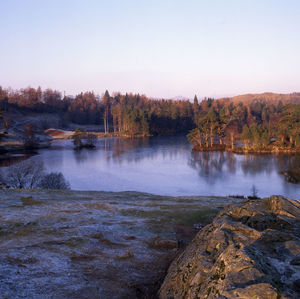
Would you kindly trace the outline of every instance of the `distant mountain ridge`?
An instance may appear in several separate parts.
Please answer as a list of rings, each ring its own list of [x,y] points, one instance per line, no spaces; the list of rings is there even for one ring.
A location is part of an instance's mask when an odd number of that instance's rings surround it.
[[[281,100],[283,104],[287,103],[300,104],[300,92],[296,92],[288,94],[275,93],[269,92],[264,92],[266,93],[256,94],[248,94],[240,95],[232,97],[218,99],[220,100],[229,99],[230,101],[237,102],[241,102],[247,104],[248,104],[254,101],[264,101],[268,103],[277,103]]]
[[[268,92],[263,92],[265,93],[254,94],[251,93],[234,96],[215,98],[215,100],[226,101],[231,101],[235,103],[241,102],[245,104],[248,104],[255,101],[264,101],[264,102],[277,104],[280,100],[284,104],[289,103],[296,104],[300,104],[300,92],[295,92],[287,94]],[[183,96],[177,96],[170,99],[175,100],[187,100],[192,102],[193,100],[191,98]],[[210,97],[206,97],[202,99],[209,98]]]

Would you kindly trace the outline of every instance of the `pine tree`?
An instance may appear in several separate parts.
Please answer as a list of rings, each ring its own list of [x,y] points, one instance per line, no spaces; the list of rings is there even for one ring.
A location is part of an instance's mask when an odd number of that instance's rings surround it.
[[[196,95],[194,96],[193,109],[194,123],[197,124],[198,122],[199,106],[198,100]]]
[[[108,131],[109,133],[109,121],[110,103],[110,96],[108,90],[106,90],[104,95],[102,99],[102,104],[104,107],[103,119],[104,125],[104,127],[105,135]]]
[[[243,128],[242,133],[242,137],[244,141],[245,147],[247,148],[249,147],[249,143],[251,139],[251,133],[247,125],[244,125]]]

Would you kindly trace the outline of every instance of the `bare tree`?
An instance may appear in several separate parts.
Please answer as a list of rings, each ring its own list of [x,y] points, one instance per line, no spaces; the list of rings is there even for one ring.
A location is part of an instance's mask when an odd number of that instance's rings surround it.
[[[70,185],[61,172],[54,172],[47,174],[44,173],[44,165],[42,161],[38,159],[29,159],[13,165],[7,168],[0,173],[0,185],[4,188],[29,189],[39,188],[44,189],[70,189]]]
[[[23,189],[30,189],[37,188],[43,175],[44,166],[41,160],[34,159],[26,160],[8,167],[3,173],[3,179],[6,184],[12,188]]]
[[[43,176],[39,184],[39,188],[44,189],[70,189],[70,185],[68,181],[66,180],[61,172],[53,172]]]

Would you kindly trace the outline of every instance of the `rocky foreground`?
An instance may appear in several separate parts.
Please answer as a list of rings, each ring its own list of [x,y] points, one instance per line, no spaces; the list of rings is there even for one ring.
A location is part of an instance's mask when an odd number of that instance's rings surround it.
[[[160,298],[197,298],[201,299],[220,298],[224,299],[243,298],[248,299],[252,298],[267,299],[300,298],[300,206],[299,202],[291,200],[278,196],[272,196],[268,199],[250,200],[228,206],[225,210],[219,213],[212,223],[201,230],[181,255],[172,262],[167,275],[159,292]]]

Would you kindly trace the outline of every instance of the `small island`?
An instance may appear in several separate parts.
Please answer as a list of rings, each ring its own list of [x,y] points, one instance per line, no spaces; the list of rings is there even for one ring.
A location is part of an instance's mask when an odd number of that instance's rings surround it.
[[[197,126],[187,134],[189,140],[193,145],[193,150],[200,151],[205,151],[226,150],[238,153],[250,154],[251,153],[300,153],[300,104],[289,103],[284,105],[281,101],[277,102],[257,99],[249,103],[243,102],[234,103],[234,101],[224,100],[205,99],[199,104],[196,95],[193,103],[194,115],[194,119]]]

